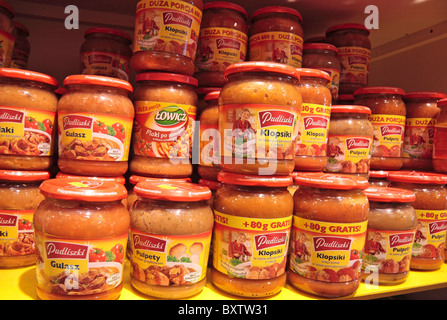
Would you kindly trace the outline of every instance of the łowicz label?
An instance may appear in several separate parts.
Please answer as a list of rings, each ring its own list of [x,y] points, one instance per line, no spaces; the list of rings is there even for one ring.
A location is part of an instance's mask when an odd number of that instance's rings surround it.
[[[304,277],[322,281],[335,282],[345,282],[354,280],[360,277],[361,261],[362,263],[361,254],[365,240],[367,228],[367,221],[358,223],[332,223],[309,220],[294,216],[293,221],[290,258],[290,269]]]
[[[33,225],[32,226],[33,220],[34,210],[0,210],[0,246],[4,249],[0,251],[0,256],[16,256],[34,254],[35,252],[35,247]]]
[[[133,122],[133,118],[99,114],[58,112],[59,156],[66,159],[92,160],[101,161],[127,161],[128,159]]]
[[[236,104],[232,105],[224,105],[219,107],[220,115],[220,123],[219,127],[220,133],[223,138],[223,146],[222,151],[224,156],[239,158],[264,159],[294,159],[294,150],[298,132],[297,119],[299,112],[296,107],[290,106],[279,106],[256,104]]]
[[[341,70],[340,83],[353,83],[362,84],[366,85],[368,83],[369,69],[371,51],[367,49],[359,47],[338,47],[337,50],[338,50],[337,57],[339,58],[341,65]]]
[[[0,154],[22,155],[35,156],[51,156],[53,152],[53,130],[56,113],[32,109],[11,107],[7,106],[0,106]]]
[[[195,56],[202,17],[202,11],[198,8],[184,1],[168,0],[140,0],[137,5],[135,25],[135,31],[134,52],[141,51],[159,51],[176,53],[187,57],[194,60]]]
[[[81,54],[81,66],[82,74],[95,75],[99,75],[113,77],[129,81],[129,68],[130,58],[125,56],[108,52],[101,52],[95,51],[93,52],[85,52]]]
[[[200,33],[199,42],[197,50],[197,54],[195,62],[196,68],[196,72],[201,71],[223,71],[230,65],[236,63],[245,61],[247,50],[247,36],[246,34],[236,30],[228,28],[219,28],[214,27],[210,28],[201,28]]]
[[[14,48],[15,38],[14,36],[2,30],[0,30],[0,67],[10,67]]]
[[[133,228],[132,227],[130,237],[132,249],[131,259],[133,268],[132,276],[136,279],[149,284],[166,286],[185,285],[196,283],[205,278],[207,270],[207,265],[209,254],[212,231],[206,232],[201,234],[178,236],[163,236],[145,233]]]
[[[39,287],[46,291],[50,291],[53,286],[58,289],[57,293],[69,295],[73,294],[82,295],[95,294],[113,289],[122,283],[123,275],[123,264],[128,236],[127,233],[121,236],[107,239],[85,240],[71,240],[51,237],[36,231],[36,247],[38,248],[37,281]]]
[[[324,106],[316,104],[303,103],[301,109],[301,115],[299,123],[298,136],[295,156],[301,156],[299,155],[310,156],[326,156],[327,142],[327,136],[330,119],[330,106]]]
[[[254,35],[249,38],[249,56],[251,61],[269,61],[286,64],[290,65],[294,67],[301,68],[302,64],[303,40],[300,36],[292,33],[282,32],[265,32]]]
[[[327,172],[356,173],[369,173],[370,164],[372,141],[372,137],[360,136],[342,136],[330,135],[328,141],[328,162],[326,168]]]
[[[401,273],[409,271],[410,267],[411,252],[414,240],[415,230],[401,231],[379,230],[368,228],[362,267],[364,268],[373,267],[381,273],[385,273],[389,274],[394,273]]]
[[[194,133],[194,122],[196,114],[196,107],[189,105],[167,103],[163,102],[145,101],[135,101],[135,108],[136,112],[135,121],[135,127],[133,135],[133,149],[136,155],[163,158],[169,158],[190,159],[192,152],[192,144]]]
[[[435,118],[407,118],[406,121],[405,131],[403,145],[403,149],[402,156],[407,158],[411,157],[416,158],[424,158],[428,159],[432,158],[433,148]]]
[[[405,116],[378,114],[369,115],[369,119],[374,127],[374,133],[372,151],[372,157],[400,157],[403,143],[405,127]]]
[[[444,245],[446,237],[447,227],[447,212],[443,210],[423,210],[415,209],[418,217],[418,223],[415,235],[415,238],[412,250],[412,256],[420,258],[435,258],[439,257],[444,249]]]
[[[262,219],[232,216],[219,212],[215,211],[215,222],[213,244],[213,265],[216,269],[225,274],[240,278],[249,279],[266,279],[278,277],[285,272],[285,268],[290,235],[290,230],[292,222],[292,216],[284,218],[268,219]]]

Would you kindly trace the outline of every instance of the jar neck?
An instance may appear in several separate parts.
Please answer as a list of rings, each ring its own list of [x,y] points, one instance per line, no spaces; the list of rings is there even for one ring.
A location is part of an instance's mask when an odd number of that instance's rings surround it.
[[[347,118],[358,119],[362,119],[367,120],[368,118],[368,114],[360,113],[332,113],[331,116],[332,119],[343,119]]]
[[[157,81],[153,81],[147,80],[149,81],[138,81],[137,84],[140,87],[170,87],[174,89],[187,89],[195,91],[197,89],[196,86],[191,85],[184,83],[177,82]]]
[[[266,12],[268,13],[263,13],[258,15],[252,19],[252,23],[253,23],[265,18],[278,18],[283,19],[292,20],[299,23],[301,22],[299,18],[293,14],[280,12]]]
[[[75,208],[79,207],[86,208],[93,208],[98,209],[110,207],[110,206],[123,205],[121,201],[123,200],[121,200],[102,202],[92,202],[88,201],[72,200],[67,200],[57,199],[49,197],[44,198],[48,203],[57,207],[66,208]]]
[[[287,191],[288,193],[287,187],[274,187],[254,186],[249,186],[230,184],[225,184],[224,187],[227,187],[234,190],[238,192],[251,193],[255,194],[256,193],[274,193]]]
[[[160,208],[173,209],[197,208],[199,207],[208,206],[208,205],[205,200],[193,201],[175,201],[161,200],[139,197],[137,201],[142,204],[155,206]]]
[[[240,11],[226,8],[211,8],[204,10],[204,16],[206,11],[214,14],[218,14],[224,16],[232,15],[237,14],[239,18],[245,21],[247,19],[245,15],[241,12]]]
[[[127,96],[129,93],[128,91],[123,89],[111,87],[109,86],[96,85],[86,84],[73,84],[67,86],[67,90],[70,94],[70,92],[83,91],[92,91],[96,93],[99,91],[112,94],[123,95]]]
[[[382,93],[376,93],[374,94],[362,94],[357,96],[358,99],[364,99],[373,98],[398,100],[402,100],[402,96],[401,95]]]
[[[125,44],[127,46],[128,46],[132,43],[129,40],[123,37],[116,35],[109,34],[103,33],[93,33],[85,36],[85,39],[88,40],[105,40],[103,39],[115,41]]]
[[[286,75],[284,74],[269,72],[241,72],[237,73],[231,74],[227,76],[228,80],[228,82],[232,81],[249,80],[253,80],[258,81],[261,79],[269,80],[274,81],[280,81],[287,82],[294,85],[297,84],[297,79],[291,76]]]
[[[53,92],[56,88],[54,86],[40,82],[27,80],[23,79],[10,78],[6,77],[1,77],[0,80],[0,84],[4,84],[15,85],[26,87],[35,88],[41,89]]]
[[[329,80],[321,78],[313,77],[308,77],[302,76],[300,80],[299,85],[307,85],[322,86],[326,87],[329,83]]]
[[[347,34],[345,33],[354,34],[358,34],[366,36],[369,36],[369,32],[367,30],[359,29],[356,28],[354,29],[347,28],[349,29],[344,29],[333,31],[331,34],[327,35],[330,36],[334,34]]]
[[[336,57],[337,53],[335,51],[326,49],[307,49],[303,51],[303,54],[313,54],[326,55]]]

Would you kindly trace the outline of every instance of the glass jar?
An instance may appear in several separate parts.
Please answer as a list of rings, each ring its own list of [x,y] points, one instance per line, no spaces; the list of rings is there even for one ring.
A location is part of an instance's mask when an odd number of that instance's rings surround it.
[[[340,94],[339,96],[338,94],[338,99],[336,102],[336,104],[341,105],[354,105],[355,99],[353,95],[351,94]]]
[[[202,17],[203,0],[173,0],[163,1],[141,0],[137,3],[136,9],[135,30],[133,53],[131,60],[131,67],[137,73],[152,71],[157,71],[177,73],[188,75],[194,74],[194,62]]]
[[[301,68],[303,57],[303,29],[301,25],[302,17],[300,13],[296,10],[288,7],[278,6],[271,6],[258,9],[252,14],[249,32],[249,52],[248,56],[250,61],[268,61],[287,64],[297,68]]]
[[[303,102],[301,108],[301,116],[298,123],[298,134],[295,152],[295,165],[294,170],[301,171],[321,171],[326,167],[327,161],[327,137],[331,111],[332,96],[328,86],[330,79],[329,74],[321,70],[304,68],[299,70],[300,74],[300,79],[298,86]]]
[[[368,81],[370,66],[371,44],[368,36],[370,32],[364,25],[355,23],[349,23],[345,24],[339,24],[329,28],[326,32],[327,42],[337,47],[338,52],[337,55],[341,65],[341,72],[339,84],[339,93],[344,94],[351,94],[357,89],[364,87],[368,85]]]
[[[437,106],[437,101],[447,97],[444,93],[436,92],[407,92],[404,97],[407,113],[402,155],[403,159],[403,164],[402,169],[408,169],[429,171],[433,171],[432,160],[433,146],[434,128],[435,122],[440,110]]]
[[[364,191],[368,198],[369,202],[370,208],[365,246],[363,254],[362,275],[365,283],[371,283],[375,285],[393,285],[405,282],[409,275],[410,271],[410,262],[413,243],[418,219],[415,210],[412,205],[415,200],[415,193],[409,190],[386,187],[370,187]]]
[[[325,169],[327,172],[349,174],[357,175],[367,179],[369,178],[371,151],[373,140],[374,129],[368,118],[371,112],[369,108],[363,106],[351,105],[336,105],[331,108],[331,117],[328,134],[328,157],[327,165]]]
[[[211,198],[207,201],[211,208],[213,208],[214,195],[217,190],[221,185],[222,183],[216,180],[199,179],[198,184],[201,185],[208,187],[211,190],[212,194]]]
[[[39,190],[39,186],[42,181],[50,178],[50,174],[46,171],[22,171],[0,170],[0,234],[2,235],[0,239],[0,268],[22,267],[32,265],[36,263],[34,232],[33,227],[33,218],[34,212],[37,207],[44,198]]]
[[[302,64],[303,68],[309,68],[318,69],[326,72],[330,75],[331,79],[328,85],[330,91],[332,95],[332,100],[334,104],[338,100],[339,82],[340,78],[341,66],[337,56],[338,51],[336,47],[332,45],[324,43],[306,43],[303,47],[303,62]]]
[[[0,168],[14,170],[48,170],[53,163],[53,152],[56,140],[54,126],[56,118],[57,97],[54,91],[58,85],[57,79],[38,72],[8,68],[0,68],[0,124],[2,128],[0,135]]]
[[[40,189],[45,198],[35,211],[34,222],[37,260],[36,264],[37,284],[37,295],[44,300],[106,300],[117,299],[121,292],[123,285],[124,258],[130,225],[130,218],[129,213],[122,201],[128,195],[124,186],[118,183],[67,179],[51,179],[45,181],[41,184]]]
[[[128,81],[130,72],[129,66],[132,53],[130,46],[132,42],[131,36],[122,31],[110,28],[89,28],[84,34],[85,40],[80,49],[80,68],[81,74],[96,75],[112,77]]]
[[[434,173],[410,171],[398,171],[389,173],[388,178],[391,182],[390,187],[412,190],[415,194],[417,198],[413,204],[417,215],[418,220],[415,237],[412,249],[412,255],[410,263],[410,268],[414,270],[436,270],[440,268],[444,261],[444,245],[446,237],[447,223],[447,189],[444,187],[447,182],[447,176]]]
[[[203,20],[200,29],[199,41],[197,51],[195,62],[195,76],[198,80],[200,87],[221,87],[225,84],[224,71],[229,65],[247,60],[246,59],[248,38],[247,37],[247,13],[244,8],[234,3],[222,1],[217,1],[204,4],[204,9]]]
[[[199,157],[199,164],[197,170],[199,176],[204,179],[217,181],[217,176],[220,171],[220,151],[219,126],[219,119],[218,98],[221,91],[213,91],[205,96],[204,100],[208,105],[203,111],[200,116]]]
[[[15,11],[11,5],[5,1],[1,0],[0,3],[0,43],[2,44],[0,52],[0,68],[7,68],[11,67],[12,59],[13,52],[14,48],[16,33],[17,31],[13,19],[15,15]]]
[[[370,170],[369,175],[369,184],[370,186],[383,187],[387,187],[392,183],[387,179],[388,177],[389,171],[379,170]]]
[[[61,171],[68,174],[92,176],[119,176],[125,174],[128,168],[128,160],[134,113],[134,107],[128,96],[133,90],[132,86],[126,81],[110,77],[86,75],[73,75],[68,77],[63,81],[68,91],[60,99],[58,105],[58,118],[59,152],[58,166]]]
[[[403,164],[402,151],[405,127],[406,115],[406,106],[403,100],[405,93],[402,89],[391,87],[365,87],[354,92],[355,104],[369,107],[371,110],[370,120],[374,128],[374,136],[372,150],[371,165],[371,169],[378,170],[397,170],[401,169]]]
[[[220,91],[221,89],[221,87],[199,87],[197,88],[198,102],[197,113],[197,117],[200,117],[202,111],[208,106],[207,102],[204,101],[205,96],[209,93],[213,92],[214,91]]]
[[[29,35],[29,30],[26,26],[19,22],[15,21],[14,23],[16,28],[16,32],[17,36],[16,35],[14,46],[11,63],[11,68],[24,69],[28,69],[28,61],[31,49],[30,43],[28,39]]]
[[[219,129],[221,140],[221,168],[229,172],[259,175],[289,175],[295,167],[294,154],[298,130],[297,119],[299,119],[302,101],[302,97],[296,84],[299,79],[299,70],[287,65],[269,62],[242,62],[228,67],[225,71],[225,76],[228,80],[221,92],[219,98]]]
[[[207,279],[207,265],[213,225],[213,211],[206,202],[211,196],[209,188],[195,184],[184,182],[141,182],[135,186],[134,191],[139,197],[130,211],[131,219],[131,232],[130,236],[133,253],[130,258],[131,268],[131,282],[133,287],[144,294],[158,298],[171,299],[180,299],[192,296],[202,291]]]
[[[191,160],[194,131],[194,122],[196,118],[197,96],[196,90],[197,80],[189,76],[177,74],[155,72],[138,74],[136,78],[137,84],[134,101],[136,112],[132,143],[134,155],[130,162],[130,170],[133,174],[169,178],[176,178],[189,177],[193,171]]]
[[[334,174],[314,173],[301,173],[294,176],[294,180],[300,187],[293,195],[294,205],[294,212],[289,261],[288,280],[294,287],[305,292],[328,298],[333,298],[345,296],[355,293],[360,283],[362,258],[360,253],[364,247],[369,209],[369,201],[363,192],[368,186],[367,180],[360,177]]]
[[[292,178],[288,176],[264,176],[244,175],[225,172],[220,172],[217,178],[222,184],[214,195],[214,209],[215,225],[213,233],[213,267],[211,271],[211,281],[216,287],[225,292],[237,296],[249,298],[260,298],[275,295],[281,291],[286,282],[286,275],[285,271],[292,219],[293,209],[293,201],[292,196],[286,188],[292,184]]]
[[[447,109],[447,98],[439,100],[437,104],[440,110],[439,114],[436,118],[434,129],[433,147],[432,162],[433,168],[436,172],[443,173],[447,173]]]

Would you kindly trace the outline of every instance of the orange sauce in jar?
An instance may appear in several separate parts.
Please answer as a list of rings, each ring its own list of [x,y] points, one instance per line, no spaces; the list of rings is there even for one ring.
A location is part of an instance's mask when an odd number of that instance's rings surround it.
[[[130,224],[130,218],[129,213],[122,201],[128,195],[124,185],[117,183],[67,179],[51,179],[45,181],[41,184],[40,189],[45,198],[35,211],[34,222],[37,259],[36,263],[37,285],[37,292],[39,297],[44,300],[101,300],[118,299],[123,286],[123,279],[124,259]]]
[[[361,279],[361,267],[362,261],[361,254],[365,241],[369,208],[369,201],[363,192],[368,186],[367,180],[360,177],[334,174],[314,173],[298,173],[294,175],[294,182],[299,185],[299,189],[294,193],[294,213],[289,261],[288,279],[294,287],[305,292],[328,298],[342,297],[355,293],[359,286]]]
[[[447,128],[447,99],[442,99],[438,101],[438,106],[440,111],[436,119],[434,128],[433,149],[432,160],[433,168],[436,172],[443,173],[447,173],[447,142],[446,138]]]

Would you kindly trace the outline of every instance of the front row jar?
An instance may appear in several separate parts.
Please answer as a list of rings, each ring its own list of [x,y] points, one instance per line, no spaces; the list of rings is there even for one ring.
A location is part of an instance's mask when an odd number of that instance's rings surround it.
[[[271,296],[280,292],[286,282],[286,264],[293,210],[293,199],[287,188],[292,184],[292,178],[288,176],[260,176],[237,174],[221,171],[218,175],[218,179],[222,184],[215,192],[213,204],[214,209],[215,223],[213,235],[213,267],[211,271],[211,281],[214,286],[227,293],[245,298],[259,298]]]
[[[293,196],[294,206],[294,211],[289,261],[288,279],[293,286],[302,291],[327,298],[332,298],[346,296],[352,294],[358,289],[361,279],[362,250],[365,240],[369,210],[369,203],[367,197],[362,191],[368,187],[368,181],[361,177],[335,174],[313,173],[297,173],[294,177],[294,181],[299,187]]]
[[[123,278],[124,260],[130,224],[129,212],[122,202],[127,196],[127,189],[121,183],[57,178],[44,181],[40,186],[40,191],[45,197],[36,210],[34,217],[34,224],[36,248],[37,295],[44,300],[105,300],[116,299],[120,296],[123,286]]]
[[[154,297],[168,299],[180,299],[189,297],[201,292],[206,283],[207,267],[214,219],[212,210],[207,203],[212,194],[208,187],[186,182],[166,181],[148,181],[137,183],[133,190],[139,198],[131,208],[130,257],[130,273],[132,286],[141,293]]]

